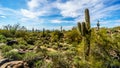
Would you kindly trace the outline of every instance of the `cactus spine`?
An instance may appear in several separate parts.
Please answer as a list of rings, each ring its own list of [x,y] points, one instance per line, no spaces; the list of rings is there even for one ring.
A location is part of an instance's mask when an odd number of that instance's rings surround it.
[[[90,23],[90,19],[89,10],[87,9],[85,9],[85,22],[80,23],[79,21],[78,24],[78,31],[83,37],[83,39],[85,43],[84,48],[85,56],[85,60],[88,60],[89,59],[90,47],[90,42],[91,32]]]

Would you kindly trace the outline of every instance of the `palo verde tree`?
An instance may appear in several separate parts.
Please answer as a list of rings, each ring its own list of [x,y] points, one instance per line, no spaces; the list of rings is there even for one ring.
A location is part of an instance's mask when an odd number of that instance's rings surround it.
[[[20,26],[19,22],[18,24],[10,25],[9,24],[5,26],[3,26],[4,30],[6,30],[9,35],[10,32],[10,35],[8,36],[13,37],[15,38],[17,33],[22,31],[25,32],[26,30],[27,29],[23,26]]]
[[[88,62],[90,51],[90,41],[91,33],[90,20],[89,10],[87,9],[85,9],[85,22],[80,23],[79,21],[77,27],[78,25],[78,32],[82,35],[84,42],[84,48],[85,56],[85,60],[87,60]]]

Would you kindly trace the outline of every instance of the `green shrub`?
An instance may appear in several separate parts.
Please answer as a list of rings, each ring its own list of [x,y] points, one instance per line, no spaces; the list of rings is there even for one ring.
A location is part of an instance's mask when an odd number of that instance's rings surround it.
[[[4,35],[0,35],[0,42],[5,42],[6,41],[6,37]]]
[[[69,68],[69,64],[65,58],[65,56],[60,52],[49,52],[48,55],[50,59],[51,57],[53,64],[53,68]]]
[[[44,68],[53,68],[53,66],[54,66],[52,62],[47,62],[44,60],[40,60],[36,62],[35,61],[34,66],[36,68],[41,68],[39,67]]]
[[[23,45],[27,45],[27,42],[22,38],[17,38],[18,43]]]
[[[4,57],[15,60],[22,60],[23,56],[19,54],[20,53],[13,51],[9,51],[11,52],[6,52],[4,55]]]
[[[7,41],[9,41],[13,40],[13,38],[7,37]]]
[[[42,52],[36,53],[32,52],[29,52],[25,53],[25,54],[23,58],[23,60],[30,62],[34,62],[36,60],[40,58],[43,58],[43,53]]]
[[[12,48],[11,46],[3,45],[4,46],[0,46],[2,53],[8,52],[13,49]]]

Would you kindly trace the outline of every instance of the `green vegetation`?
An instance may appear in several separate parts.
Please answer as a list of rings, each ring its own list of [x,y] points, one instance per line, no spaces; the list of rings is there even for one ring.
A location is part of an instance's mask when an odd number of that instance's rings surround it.
[[[10,25],[4,26],[4,29],[0,29],[0,52],[1,52],[3,57],[6,58],[8,58],[12,60],[21,60],[26,61],[31,68],[108,68],[116,66],[120,66],[120,26],[119,26],[112,28],[107,28],[101,27],[100,29],[100,23],[99,23],[95,26],[99,28],[98,29],[94,28],[91,27],[90,22],[90,18],[89,11],[87,8],[85,11],[85,22],[80,23],[80,22],[76,25],[79,27],[74,27],[70,30],[67,31],[63,29],[62,25],[60,29],[61,30],[46,30],[44,27],[42,31],[41,31],[33,29],[32,30],[28,30],[23,26],[21,26],[18,24],[12,26]],[[13,40],[15,40],[19,43],[17,44],[7,45],[6,43]]]

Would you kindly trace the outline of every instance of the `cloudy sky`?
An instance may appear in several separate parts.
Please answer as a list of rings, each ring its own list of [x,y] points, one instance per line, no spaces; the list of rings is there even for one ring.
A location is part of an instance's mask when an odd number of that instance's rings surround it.
[[[90,10],[91,22],[92,27],[95,27],[98,20],[99,20],[102,27],[109,27],[120,26],[120,0],[0,0],[0,27],[2,27],[4,25],[10,24],[12,25],[16,23],[20,23],[20,25],[24,25],[25,26],[29,29],[35,28],[38,29],[46,28],[47,29],[59,29],[61,25],[65,29],[69,29],[76,25],[76,24],[79,20],[80,22],[84,21],[84,9],[87,8]]]

